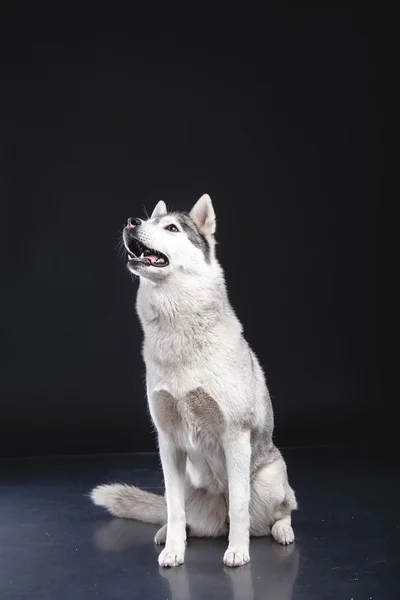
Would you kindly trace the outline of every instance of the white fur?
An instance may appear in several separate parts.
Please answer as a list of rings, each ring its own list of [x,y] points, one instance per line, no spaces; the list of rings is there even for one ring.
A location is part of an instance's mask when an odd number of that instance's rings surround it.
[[[249,562],[249,535],[272,535],[280,543],[287,544],[295,540],[290,520],[290,512],[297,507],[295,496],[288,482],[284,460],[272,443],[273,417],[271,404],[262,369],[242,334],[242,327],[229,302],[222,270],[215,256],[215,214],[210,197],[204,194],[189,213],[200,233],[207,239],[210,249],[208,260],[201,248],[192,243],[181,227],[178,233],[172,233],[164,228],[171,223],[179,227],[179,217],[167,214],[165,204],[160,200],[149,220],[142,224],[137,234],[142,243],[165,254],[170,261],[166,268],[148,267],[128,268],[141,277],[137,300],[137,310],[144,332],[143,354],[146,366],[147,393],[151,415],[157,429],[166,490],[167,520],[165,524],[165,509],[159,509],[153,521],[163,525],[156,537],[156,542],[166,544],[158,559],[161,566],[177,566],[184,561],[187,525],[190,535],[201,536],[225,535],[229,529],[229,543],[223,562],[229,566],[239,566]],[[190,392],[200,388],[215,401],[223,418],[224,428],[222,435],[205,434],[190,413],[185,414],[185,399]],[[156,400],[159,392],[166,392],[176,399],[181,411],[183,425],[168,434],[160,418]],[[135,509],[125,509],[124,516],[137,516],[142,510],[147,521],[152,503],[151,493],[139,496],[137,488],[129,488]],[[95,501],[118,515],[115,487],[101,485],[101,495],[95,489],[91,494]]]

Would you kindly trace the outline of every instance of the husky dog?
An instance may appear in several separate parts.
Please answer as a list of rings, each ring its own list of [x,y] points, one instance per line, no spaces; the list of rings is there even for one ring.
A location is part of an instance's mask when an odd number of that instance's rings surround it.
[[[159,555],[159,564],[165,568],[183,564],[187,536],[210,537],[229,535],[229,543],[223,559],[226,566],[234,567],[249,563],[249,536],[272,535],[280,544],[290,544],[295,540],[291,522],[291,511],[297,508],[295,494],[289,485],[284,459],[273,443],[273,411],[263,371],[255,355],[243,337],[242,326],[229,302],[222,269],[215,255],[216,217],[210,197],[203,194],[189,213],[168,212],[164,201],[159,202],[148,220],[129,218],[123,232],[123,241],[128,254],[128,270],[140,278],[136,309],[144,331],[143,355],[146,367],[146,380],[149,409],[158,434],[158,442],[166,490],[165,497],[122,484],[102,485],[91,491],[92,502],[109,510],[113,515],[162,525],[155,537],[155,543],[166,545]]]

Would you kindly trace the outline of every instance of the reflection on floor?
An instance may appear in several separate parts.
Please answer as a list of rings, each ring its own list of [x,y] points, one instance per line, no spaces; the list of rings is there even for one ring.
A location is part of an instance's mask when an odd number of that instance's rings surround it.
[[[387,600],[397,598],[400,568],[400,522],[397,517],[400,500],[397,465],[381,462],[376,455],[371,459],[362,451],[351,449],[290,449],[285,451],[291,481],[299,499],[300,510],[294,517],[296,543],[284,548],[269,538],[253,539],[251,543],[251,564],[235,569],[228,569],[221,563],[227,540],[189,539],[185,565],[174,569],[160,569],[157,564],[157,550],[152,541],[157,527],[128,520],[113,519],[89,502],[86,493],[97,483],[120,480],[162,493],[162,478],[156,455],[127,455],[0,460],[0,597],[9,599],[52,600],[108,599],[191,600],[230,600],[348,599]]]

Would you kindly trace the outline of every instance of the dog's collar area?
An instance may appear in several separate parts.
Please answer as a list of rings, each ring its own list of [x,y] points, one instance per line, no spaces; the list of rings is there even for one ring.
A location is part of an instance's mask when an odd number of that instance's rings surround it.
[[[133,265],[136,264],[141,264],[145,266],[164,267],[170,264],[166,255],[154,249],[150,248],[132,236],[129,241],[127,249],[129,254],[129,263]]]

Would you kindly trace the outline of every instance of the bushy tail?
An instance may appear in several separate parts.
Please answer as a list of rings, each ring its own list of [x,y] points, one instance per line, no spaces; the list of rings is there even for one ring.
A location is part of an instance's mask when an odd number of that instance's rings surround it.
[[[135,519],[144,522],[164,525],[167,521],[167,512],[165,500],[163,496],[145,491],[134,486],[130,486],[123,484],[111,484],[109,485],[101,485],[95,488],[91,491],[90,496],[95,505],[104,507],[113,515],[119,517]]]

